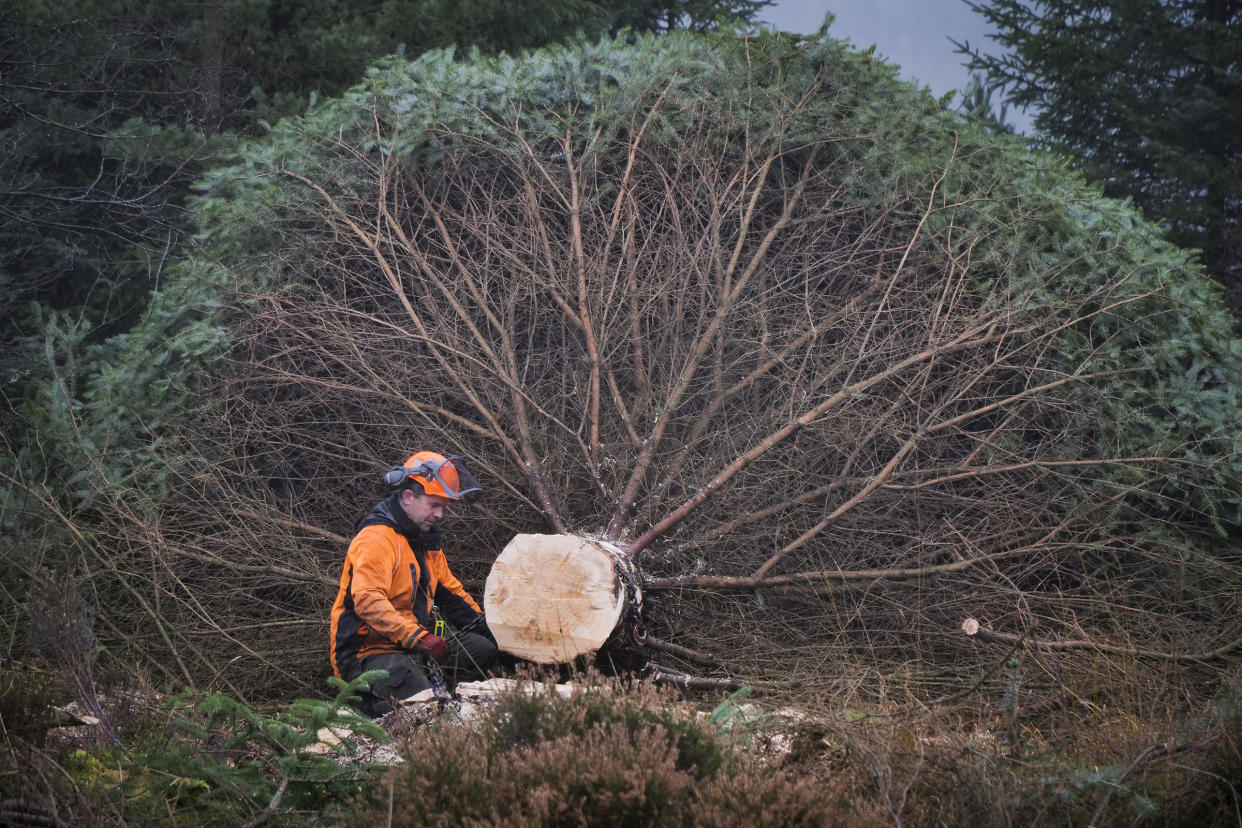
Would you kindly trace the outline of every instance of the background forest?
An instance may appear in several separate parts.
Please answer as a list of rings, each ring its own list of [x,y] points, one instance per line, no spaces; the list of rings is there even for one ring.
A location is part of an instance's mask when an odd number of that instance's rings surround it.
[[[806,38],[752,28],[763,2],[641,4],[388,2],[369,7],[241,0],[211,6],[17,3],[1,49],[4,414],[0,491],[4,539],[3,797],[6,820],[118,822],[375,820],[396,801],[446,822],[513,823],[512,792],[549,788],[517,820],[713,824],[1092,822],[1233,823],[1239,811],[1240,523],[1242,345],[1236,322],[1242,73],[1242,3],[983,3],[1009,56],[962,49],[983,81],[964,113],[897,79],[894,68],[821,32]],[[409,733],[403,770],[343,769],[308,751],[349,690],[325,682],[327,615],[352,521],[380,497],[379,474],[418,446],[466,455],[489,496],[451,521],[453,567],[476,595],[498,550],[517,532],[573,533],[615,542],[641,570],[650,643],[631,665],[745,684],[765,706],[794,706],[810,717],[777,774],[756,769],[764,725],[709,694],[707,722],[679,715],[673,699],[626,683],[563,707],[551,697],[514,698],[477,734]],[[57,707],[72,699],[100,724],[86,748],[49,737]],[[1012,136],[993,114],[992,95],[1039,108],[1032,140]],[[187,691],[156,710],[134,700]]]

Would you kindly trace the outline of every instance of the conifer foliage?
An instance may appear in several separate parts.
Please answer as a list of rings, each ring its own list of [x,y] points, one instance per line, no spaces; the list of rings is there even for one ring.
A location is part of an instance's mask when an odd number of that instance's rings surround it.
[[[964,46],[972,69],[980,70],[1004,90],[1007,101],[1032,110],[1038,143],[1063,155],[1112,197],[1131,197],[1151,219],[1168,225],[1177,244],[1201,249],[1209,272],[1226,286],[1233,308],[1242,309],[1242,119],[1242,2],[1231,0],[1047,0],[1035,4],[1014,0],[990,0],[969,4],[998,31],[994,37],[1007,51],[1002,57]]]

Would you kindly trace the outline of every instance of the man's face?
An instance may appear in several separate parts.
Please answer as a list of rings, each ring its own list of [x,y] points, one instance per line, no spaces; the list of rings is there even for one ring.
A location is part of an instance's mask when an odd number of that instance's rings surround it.
[[[402,492],[401,504],[407,516],[423,531],[428,531],[442,519],[445,505],[451,501],[447,498],[438,495],[416,494],[409,490]]]

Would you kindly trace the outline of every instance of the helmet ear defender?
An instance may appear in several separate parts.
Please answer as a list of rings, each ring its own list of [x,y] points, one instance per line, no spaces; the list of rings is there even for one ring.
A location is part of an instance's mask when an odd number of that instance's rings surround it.
[[[392,467],[382,478],[384,483],[393,490],[399,489],[410,477],[422,484],[426,493],[446,497],[453,500],[464,499],[469,503],[482,496],[482,489],[467,468],[465,458],[460,456],[446,458],[430,452],[423,452],[432,459],[420,459],[416,454],[406,461],[406,465]]]
[[[425,467],[420,464],[418,467],[412,468],[404,466],[395,466],[383,475],[383,482],[391,488],[398,488],[409,477],[426,473]]]

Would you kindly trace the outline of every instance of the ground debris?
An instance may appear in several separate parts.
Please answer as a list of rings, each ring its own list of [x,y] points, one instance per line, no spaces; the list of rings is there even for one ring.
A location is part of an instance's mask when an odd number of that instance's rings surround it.
[[[492,709],[501,695],[514,692],[540,693],[543,684],[494,677],[485,681],[459,683],[452,693],[438,695],[430,688],[401,701],[398,707],[375,721],[398,742],[416,730],[434,723],[462,726],[471,726]],[[395,744],[383,743],[345,727],[325,728],[317,733],[318,742],[307,750],[312,753],[329,756],[340,764],[353,767],[369,764],[399,764],[402,760]],[[581,689],[575,685],[557,684],[554,691],[564,699]],[[342,709],[342,716],[352,715],[352,710]]]
[[[588,689],[586,685],[570,683],[546,684],[509,678],[495,678],[484,681],[460,683],[452,693],[439,696],[429,689],[401,701],[399,706],[375,721],[397,742],[432,724],[471,727],[493,709],[501,696],[516,693],[534,694],[552,692],[564,700]],[[835,749],[827,721],[792,708],[769,710],[753,703],[734,706],[726,721],[712,721],[721,735],[752,745],[764,759],[779,763],[811,750],[819,752]],[[372,763],[395,764],[403,761],[393,744],[381,744],[364,735],[340,728],[323,728],[318,735],[320,741],[310,750],[333,757],[340,764],[354,766]],[[717,714],[701,711],[696,714],[703,721]]]

